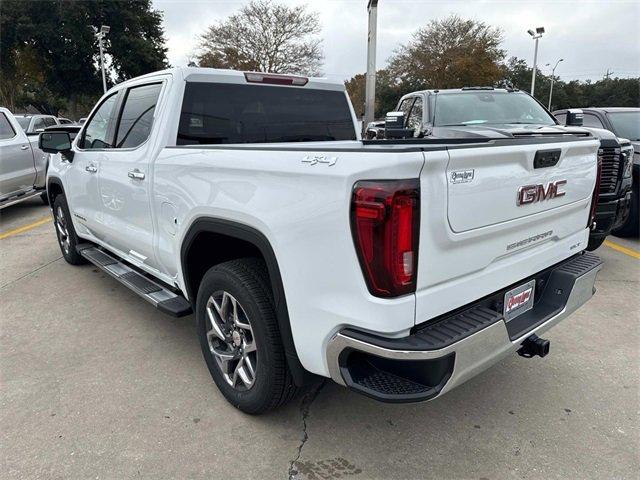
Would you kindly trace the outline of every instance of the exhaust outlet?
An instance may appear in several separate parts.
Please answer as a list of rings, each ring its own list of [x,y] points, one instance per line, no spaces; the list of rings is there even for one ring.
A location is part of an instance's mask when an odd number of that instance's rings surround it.
[[[550,348],[550,341],[545,339],[541,338],[534,334],[526,338],[523,342],[520,349],[516,352],[521,356],[527,358],[531,358],[536,355],[541,357],[545,357],[549,352]]]

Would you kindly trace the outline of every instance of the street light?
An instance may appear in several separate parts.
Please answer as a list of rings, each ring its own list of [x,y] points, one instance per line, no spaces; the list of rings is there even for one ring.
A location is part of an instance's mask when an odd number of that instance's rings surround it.
[[[535,32],[529,28],[528,32],[531,37],[535,40],[535,46],[534,55],[532,76],[531,89],[531,96],[534,96],[535,82],[537,63],[538,43],[539,37],[540,39],[545,32],[544,27],[537,27]]]
[[[102,75],[103,88],[105,94],[107,90],[106,77],[104,64],[103,41],[107,33],[108,34],[110,30],[110,26],[102,25],[99,32],[96,35],[98,40],[100,57],[100,63]]]
[[[551,83],[550,88],[549,99],[548,110],[551,110],[552,92],[553,94],[554,77],[555,71],[559,63],[563,61],[563,58],[560,58],[556,63],[552,70]],[[546,66],[550,66],[550,63],[547,63]]]

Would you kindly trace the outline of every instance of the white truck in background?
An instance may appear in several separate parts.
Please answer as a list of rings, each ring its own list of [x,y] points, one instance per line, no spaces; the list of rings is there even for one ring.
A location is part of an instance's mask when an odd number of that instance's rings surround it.
[[[592,221],[598,142],[587,132],[558,128],[547,134],[434,140],[361,141],[344,84],[327,79],[198,68],[176,68],[139,77],[114,86],[97,104],[73,142],[66,132],[44,132],[39,145],[52,156],[46,185],[62,254],[71,265],[90,261],[162,311],[177,316],[195,313],[197,333],[210,374],[226,399],[247,413],[260,413],[285,403],[314,373],[373,398],[394,403],[433,399],[448,391],[516,350],[525,357],[547,355],[550,343],[537,336],[572,313],[592,296],[601,260],[585,251]]]

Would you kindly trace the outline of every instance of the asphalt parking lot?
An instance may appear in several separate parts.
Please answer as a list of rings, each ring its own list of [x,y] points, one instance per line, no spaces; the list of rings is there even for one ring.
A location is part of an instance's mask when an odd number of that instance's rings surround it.
[[[162,314],[92,266],[72,267],[62,260],[47,208],[38,199],[4,209],[0,215],[0,414],[2,478],[187,478],[412,479],[595,478],[637,479],[640,468],[640,334],[640,258],[640,242],[617,239],[597,251],[606,263],[597,280],[598,294],[578,312],[544,336],[551,340],[551,354],[544,359],[525,360],[515,355],[432,403],[405,405],[380,404],[328,382],[315,384],[285,408],[261,417],[249,417],[228,405],[211,381],[196,340],[193,317],[175,319]]]

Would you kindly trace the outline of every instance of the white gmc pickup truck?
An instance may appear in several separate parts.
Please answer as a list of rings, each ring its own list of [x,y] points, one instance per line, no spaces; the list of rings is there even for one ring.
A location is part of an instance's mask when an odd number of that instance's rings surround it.
[[[601,261],[585,250],[593,217],[593,195],[597,179],[597,141],[588,132],[555,130],[544,133],[527,132],[507,138],[462,138],[442,140],[360,141],[355,117],[343,84],[324,79],[197,68],[178,68],[151,74],[119,84],[104,95],[73,142],[66,132],[41,133],[40,148],[52,154],[46,182],[61,251],[71,265],[91,261],[162,311],[178,316],[194,313],[205,361],[218,388],[233,405],[248,413],[260,413],[285,403],[315,373],[373,398],[393,403],[426,400],[440,396],[516,350],[525,357],[547,355],[549,342],[537,336],[572,313],[592,296]]]

